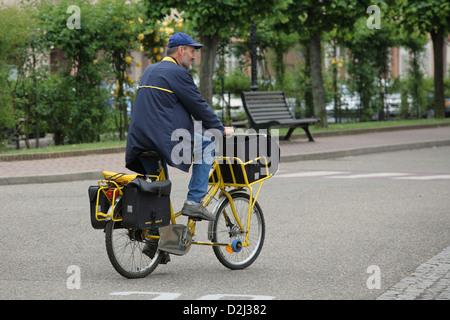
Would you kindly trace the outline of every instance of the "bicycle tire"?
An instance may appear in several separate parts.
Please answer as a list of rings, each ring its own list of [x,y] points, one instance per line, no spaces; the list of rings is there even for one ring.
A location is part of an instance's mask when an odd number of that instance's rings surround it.
[[[247,268],[256,260],[260,253],[264,242],[265,234],[265,222],[262,209],[256,201],[251,216],[249,234],[249,246],[245,246],[238,252],[229,252],[225,246],[213,246],[214,253],[220,262],[226,267],[233,270],[237,270]],[[232,243],[234,239],[238,239],[244,244],[246,236],[246,232],[240,230],[236,223],[234,215],[231,212],[230,200],[227,198],[219,207],[216,213],[216,220],[214,221],[212,229],[213,233],[213,242],[218,243]],[[242,224],[244,231],[247,225],[248,206],[250,197],[248,193],[238,192],[231,195],[238,217]],[[225,210],[231,223],[227,224],[224,213]]]
[[[107,254],[112,265],[118,273],[126,278],[131,279],[144,278],[153,272],[161,260],[162,256],[161,252],[158,249],[152,259],[141,251],[145,244],[145,240],[139,235],[142,234],[142,230],[134,229],[128,229],[121,227],[121,223],[111,220],[106,222],[105,233],[105,238]],[[117,216],[121,209],[121,201],[116,206],[118,212],[115,211],[114,216]]]

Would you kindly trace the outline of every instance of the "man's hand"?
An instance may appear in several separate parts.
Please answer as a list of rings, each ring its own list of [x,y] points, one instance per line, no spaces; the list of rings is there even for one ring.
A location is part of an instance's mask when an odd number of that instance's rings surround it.
[[[232,127],[225,127],[224,134],[225,137],[228,138],[232,137],[234,133],[234,128]]]

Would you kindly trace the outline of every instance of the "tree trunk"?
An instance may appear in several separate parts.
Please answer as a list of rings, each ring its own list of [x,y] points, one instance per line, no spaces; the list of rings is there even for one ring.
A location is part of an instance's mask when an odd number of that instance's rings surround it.
[[[321,45],[321,41],[320,32],[315,32],[312,36],[310,40],[310,53],[311,71],[312,91],[314,103],[314,112],[315,116],[320,118],[321,122],[321,126],[324,128],[328,128],[326,109],[325,93],[323,85],[322,70]]]
[[[305,71],[305,79],[307,79],[307,84],[305,87],[305,112],[306,112],[305,116],[309,118],[310,117],[314,117],[314,102],[312,97],[311,78],[311,73],[310,50],[310,42],[308,41],[301,41],[301,44],[304,49],[302,51],[304,52],[305,66],[304,73]]]
[[[217,35],[210,36],[200,36],[201,43],[204,45],[201,50],[200,80],[200,87],[199,89],[202,96],[205,101],[212,106],[213,88],[213,78],[215,63],[215,59],[217,52],[221,39],[221,37]]]
[[[275,46],[274,50],[275,52],[275,62],[276,82],[278,89],[282,89],[284,85],[285,66],[284,61],[284,53],[283,49],[280,44],[279,46]]]
[[[443,29],[441,26],[439,29],[431,31],[431,36],[433,44],[434,66],[434,113],[436,118],[445,118],[444,103],[444,87],[443,72],[444,68],[443,61],[443,54],[444,34]]]

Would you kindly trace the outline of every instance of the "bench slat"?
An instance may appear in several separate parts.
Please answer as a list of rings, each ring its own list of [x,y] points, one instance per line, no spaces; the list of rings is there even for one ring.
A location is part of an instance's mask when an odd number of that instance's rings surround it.
[[[250,101],[252,100],[259,99],[263,100],[278,99],[284,99],[284,95],[280,94],[276,94],[272,95],[258,95],[246,96],[246,99]]]
[[[281,103],[269,103],[267,104],[248,104],[248,106],[250,109],[265,108],[276,108],[277,110],[282,109],[288,110],[286,106],[287,105],[285,105]]]
[[[284,98],[283,97],[267,99],[263,99],[260,97],[256,97],[253,99],[247,99],[247,104],[251,104],[266,103],[278,103],[285,104]]]
[[[252,114],[256,115],[261,114],[265,114],[269,115],[273,114],[273,116],[280,115],[286,115],[292,118],[292,117],[291,113],[287,110],[272,110],[259,109],[255,110],[252,110]]]
[[[283,116],[293,119],[291,114],[289,112],[285,111],[275,111],[268,112],[264,110],[260,110],[259,112],[253,112],[253,115],[256,116],[266,116],[276,118],[280,116]]]
[[[254,120],[257,122],[277,121],[292,121],[292,119],[287,117],[279,117],[275,118],[271,116],[259,116],[254,118]]]
[[[262,96],[278,94],[284,95],[284,91],[250,91],[248,92],[244,92],[247,97],[254,96]]]

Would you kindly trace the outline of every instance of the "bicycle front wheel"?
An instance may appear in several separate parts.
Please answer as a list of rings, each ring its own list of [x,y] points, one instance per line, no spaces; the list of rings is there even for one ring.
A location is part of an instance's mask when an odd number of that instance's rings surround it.
[[[162,256],[161,252],[157,250],[152,258],[142,252],[146,242],[144,230],[136,229],[129,229],[121,227],[121,222],[116,222],[111,220],[106,223],[105,232],[107,254],[111,263],[116,271],[123,276],[130,279],[141,278],[145,277],[152,273],[159,263]],[[117,204],[117,208],[121,208],[121,204]]]
[[[263,246],[265,235],[265,223],[262,211],[258,203],[256,201],[250,215],[250,221],[248,217],[249,201],[250,197],[247,193],[240,192],[232,194],[232,200],[235,210],[235,215],[232,208],[231,202],[227,199],[222,203],[216,213],[216,220],[213,225],[213,243],[232,243],[235,239],[239,239],[243,245],[239,252],[235,252],[228,247],[222,246],[214,246],[213,249],[216,256],[221,263],[228,268],[234,270],[243,269],[251,265],[257,258]],[[248,242],[246,244],[247,229],[248,225]]]

